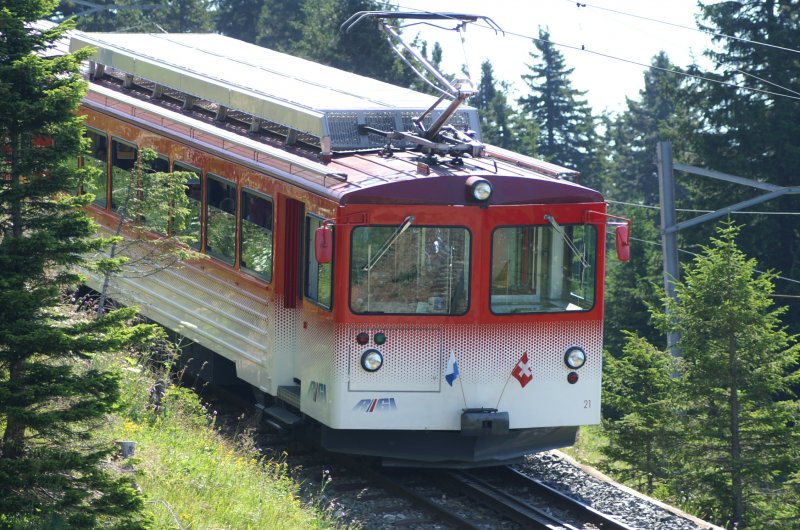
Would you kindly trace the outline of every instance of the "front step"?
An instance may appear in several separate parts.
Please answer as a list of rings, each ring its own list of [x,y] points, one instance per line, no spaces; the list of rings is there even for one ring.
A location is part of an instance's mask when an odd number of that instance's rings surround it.
[[[285,402],[291,406],[299,410],[301,409],[301,401],[300,386],[297,385],[278,386],[277,397],[278,399]]]
[[[268,417],[265,421],[281,429],[298,425],[303,421],[302,415],[288,409],[281,405],[265,406],[257,403],[256,408]],[[278,386],[277,398],[279,402],[281,401],[293,408],[299,411],[301,403],[300,385]]]
[[[297,425],[304,421],[302,417],[280,406],[272,406],[266,407],[257,403],[256,408],[258,409],[264,414],[276,422],[278,427],[292,427]],[[271,423],[269,419],[267,423]]]

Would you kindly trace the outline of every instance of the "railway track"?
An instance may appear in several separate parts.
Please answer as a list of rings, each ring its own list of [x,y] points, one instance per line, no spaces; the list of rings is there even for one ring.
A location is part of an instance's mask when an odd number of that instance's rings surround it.
[[[516,522],[527,528],[556,529],[581,529],[586,528],[608,530],[633,530],[632,528],[598,511],[587,505],[509,467],[503,467],[484,470],[451,472],[449,477],[463,493],[477,502],[490,506],[504,517]]]
[[[322,504],[333,512],[340,511],[344,517],[354,503],[369,503],[375,512],[370,520],[357,519],[368,528],[422,528],[484,530],[525,528],[559,530],[633,530],[632,528],[549,486],[510,467],[502,467],[471,470],[436,470],[381,468],[371,465],[363,459],[328,453],[301,444],[295,445],[285,435],[265,436],[262,431],[261,442],[267,453],[284,454],[294,477],[306,488],[307,500],[315,502],[324,497]],[[205,395],[217,404],[216,408],[232,423],[254,409],[247,399],[218,387],[207,388]]]
[[[555,530],[633,530],[632,528],[548,486],[509,467],[503,467],[472,471],[426,470],[404,471],[370,468],[351,462],[366,479],[389,495],[397,495],[413,505],[428,516],[403,519],[403,527],[429,527],[438,523],[448,528],[479,530],[497,527],[500,521],[511,522],[506,527]]]

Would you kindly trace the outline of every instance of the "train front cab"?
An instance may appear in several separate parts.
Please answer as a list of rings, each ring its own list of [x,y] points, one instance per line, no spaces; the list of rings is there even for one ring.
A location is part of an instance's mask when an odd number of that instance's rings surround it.
[[[341,207],[333,224],[333,248],[333,344],[314,339],[304,341],[306,348],[318,349],[303,378],[303,411],[323,423],[322,442],[329,450],[377,456],[387,465],[495,465],[518,460],[523,454],[572,445],[578,426],[599,423],[602,358],[603,277],[605,244],[605,204],[599,203],[488,206],[352,205]]]

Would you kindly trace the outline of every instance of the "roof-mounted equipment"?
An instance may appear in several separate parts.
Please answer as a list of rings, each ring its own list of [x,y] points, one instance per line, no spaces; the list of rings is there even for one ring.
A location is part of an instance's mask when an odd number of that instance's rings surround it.
[[[462,155],[467,154],[473,157],[483,156],[485,146],[474,138],[469,130],[462,131],[451,125],[446,125],[447,121],[467,99],[478,92],[468,74],[466,79],[459,79],[452,82],[402,38],[396,30],[388,21],[401,19],[451,21],[457,22],[455,29],[465,43],[464,31],[468,23],[483,19],[493,30],[502,32],[498,25],[488,17],[461,13],[408,12],[386,11],[362,11],[355,14],[342,24],[341,29],[347,32],[363,20],[369,18],[378,19],[393,50],[421,79],[443,95],[421,115],[413,120],[415,130],[402,132],[396,131],[386,131],[364,125],[359,125],[359,134],[375,134],[386,138],[385,154],[390,156],[392,152],[392,140],[401,140],[414,144],[431,159],[435,155],[449,155],[455,158],[454,163],[459,163]],[[426,130],[423,122],[445,99],[450,99],[450,104]],[[404,55],[404,51],[408,52],[435,80],[430,80],[412,64]]]

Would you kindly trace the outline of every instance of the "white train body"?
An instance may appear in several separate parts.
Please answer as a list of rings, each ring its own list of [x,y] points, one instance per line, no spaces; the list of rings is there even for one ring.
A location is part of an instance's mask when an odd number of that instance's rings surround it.
[[[266,413],[291,424],[312,424],[330,450],[380,457],[391,464],[488,465],[511,461],[527,453],[572,444],[578,426],[600,421],[605,205],[600,194],[564,179],[574,172],[488,146],[484,156],[437,162],[410,149],[376,150],[373,135],[357,133],[358,124],[405,119],[427,108],[431,98],[217,36],[74,34],[73,49],[90,44],[98,49],[90,71],[90,90],[83,107],[96,161],[108,170],[92,212],[105,230],[113,230],[120,214],[114,205],[114,170],[129,165],[122,153],[149,147],[160,153],[170,170],[191,168],[198,176],[188,192],[197,211],[197,250],[208,257],[139,277],[113,276],[110,295],[121,303],[139,306],[142,314],[234,364],[236,376],[272,398]],[[268,74],[302,82],[318,102],[328,93],[357,100],[368,108],[312,108],[301,91],[262,77]],[[318,263],[314,238],[323,225],[332,227],[332,262]],[[226,57],[203,60],[218,48],[247,58],[245,72],[218,72]],[[253,229],[269,247],[263,254],[269,265],[252,269]],[[281,146],[265,123],[280,124],[288,139],[299,138],[313,147]],[[466,109],[452,119],[478,129],[475,109]],[[470,195],[477,180],[490,186],[491,197],[479,201]],[[223,212],[215,202],[221,194],[233,199],[233,211]],[[270,219],[251,222],[248,213],[261,209]],[[229,233],[219,236],[220,219],[229,219]],[[282,86],[278,96],[263,93],[271,85]],[[88,284],[99,290],[101,278],[91,277]],[[177,48],[188,66],[178,66]],[[377,86],[381,96],[369,96]],[[395,96],[401,103],[385,104]]]

